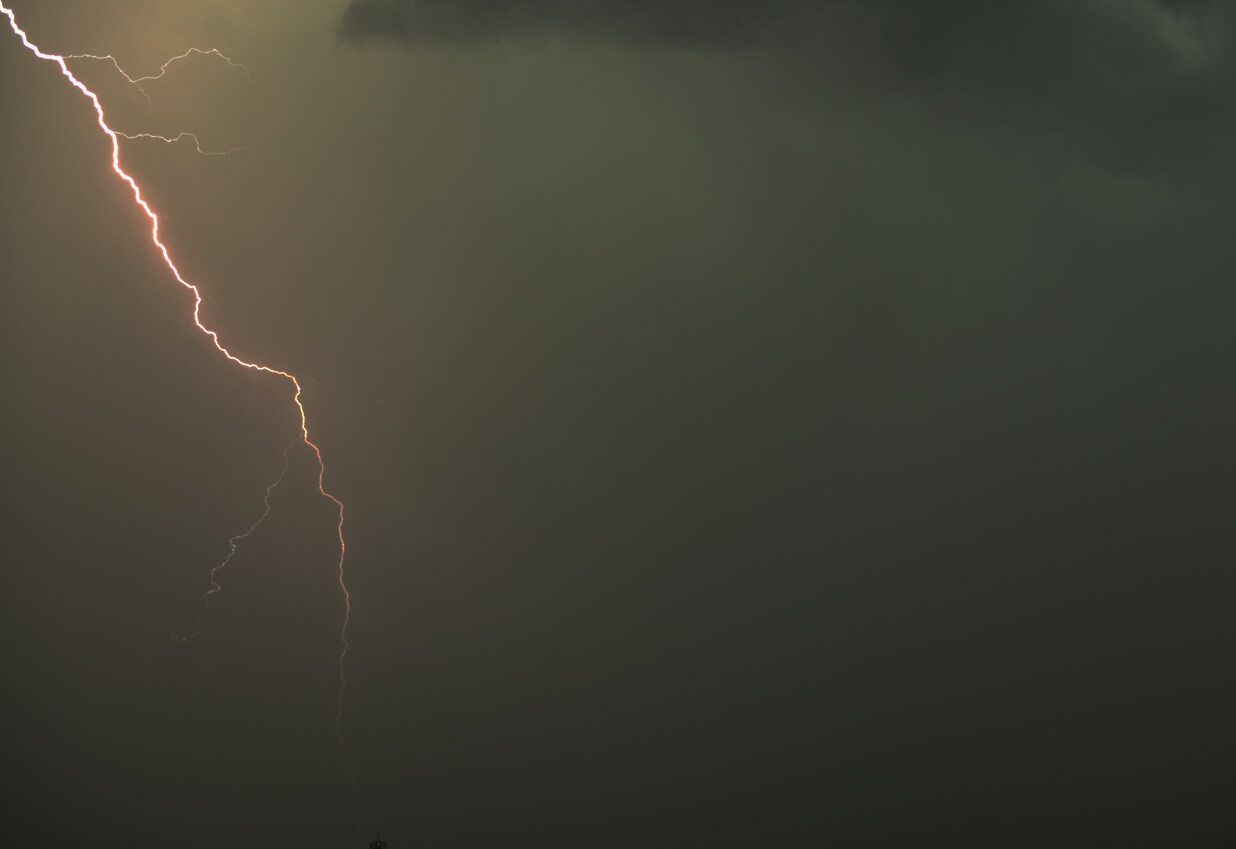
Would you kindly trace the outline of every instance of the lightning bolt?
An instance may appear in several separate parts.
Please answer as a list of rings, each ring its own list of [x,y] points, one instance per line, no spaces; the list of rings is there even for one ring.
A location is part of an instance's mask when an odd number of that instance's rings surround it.
[[[338,512],[337,533],[339,545],[338,582],[344,602],[345,611],[340,630],[339,672],[334,729],[343,750],[350,783],[353,812],[357,813],[357,794],[351,747],[342,733],[344,694],[346,686],[345,662],[350,646],[347,635],[351,612],[350,595],[344,577],[345,540],[343,531],[344,504],[324,487],[325,467],[320,448],[310,437],[300,381],[291,373],[268,365],[246,361],[232,353],[221,341],[216,331],[203,324],[199,313],[203,299],[199,288],[184,277],[160,236],[160,218],[145,199],[139,184],[120,164],[120,138],[157,138],[169,143],[175,139],[145,134],[132,136],[120,133],[109,126],[99,96],[70,71],[67,60],[77,58],[109,60],[129,82],[141,89],[141,83],[162,77],[173,63],[194,54],[216,55],[231,66],[241,69],[253,81],[247,68],[214,49],[204,50],[193,48],[165,62],[157,74],[136,78],[129,75],[112,56],[96,56],[88,54],[62,55],[45,52],[32,42],[17,22],[15,14],[0,0],[0,14],[7,16],[12,30],[26,48],[38,58],[56,64],[69,83],[89,100],[95,111],[98,125],[111,142],[111,165],[114,172],[131,190],[134,201],[150,221],[150,239],[177,283],[192,293],[194,301],[192,320],[198,331],[207,336],[218,351],[237,366],[275,376],[287,381],[292,391],[292,401],[299,415],[300,440],[313,452],[318,467],[317,484],[320,494],[334,505]],[[283,474],[266,489],[266,511],[248,531],[230,540],[231,551],[225,560],[211,571],[211,588],[206,595],[205,602],[219,588],[214,575],[230,561],[238,544],[255,530],[269,512],[269,494],[283,478]],[[178,139],[192,134],[181,134]]]

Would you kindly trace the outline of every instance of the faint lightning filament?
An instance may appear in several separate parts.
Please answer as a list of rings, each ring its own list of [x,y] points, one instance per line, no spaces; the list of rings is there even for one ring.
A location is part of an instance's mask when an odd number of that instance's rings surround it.
[[[255,151],[256,147],[242,146],[219,151],[204,150],[197,135],[191,132],[182,132],[173,137],[169,137],[150,133],[140,133],[132,134],[116,131],[117,136],[130,140],[139,140],[143,139],[156,140],[171,144],[187,139],[192,140],[197,153],[206,156],[224,156],[243,151]]]
[[[121,75],[141,92],[150,106],[150,98],[141,83],[163,78],[171,65],[194,54],[206,56],[215,55],[231,67],[241,70],[252,84],[254,79],[247,67],[233,60],[214,48],[206,50],[193,47],[184,52],[167,60],[156,74],[138,77],[134,77],[124,70],[115,57],[111,55],[77,54],[70,54],[60,57],[65,60],[72,59],[86,59],[104,61],[109,61]],[[12,13],[6,11],[16,30],[16,25]],[[40,54],[40,58],[52,58]]]

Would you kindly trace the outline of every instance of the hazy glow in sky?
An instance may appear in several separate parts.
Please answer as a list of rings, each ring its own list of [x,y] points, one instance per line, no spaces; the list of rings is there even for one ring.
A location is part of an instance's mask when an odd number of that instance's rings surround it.
[[[331,492],[346,504],[350,601],[345,730],[354,747],[362,835],[401,845],[1218,845],[1229,842],[1234,8],[1210,0],[765,3],[3,0],[46,52],[112,54],[133,76],[154,76],[168,56],[214,46],[253,73],[192,53],[143,85],[149,102],[106,61],[70,64],[123,140],[120,161],[160,217],[159,236],[235,358],[295,374]],[[292,384],[236,365],[192,331],[190,293],[148,242],[150,221],[108,165],[114,143],[54,63],[37,61],[16,37],[0,38],[5,727],[15,777],[8,842],[348,846],[356,835],[334,718],[341,622],[336,505],[320,494],[314,452],[294,449],[267,516],[230,557],[228,540],[261,515],[299,420]],[[197,599],[217,574],[199,637],[164,653],[167,633],[196,629]]]

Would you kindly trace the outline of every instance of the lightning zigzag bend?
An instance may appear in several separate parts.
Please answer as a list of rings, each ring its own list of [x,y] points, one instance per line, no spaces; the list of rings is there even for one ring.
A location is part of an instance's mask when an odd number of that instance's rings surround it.
[[[300,418],[300,439],[313,451],[318,467],[317,487],[322,496],[334,504],[338,511],[337,529],[339,544],[338,581],[346,607],[340,631],[339,679],[334,726],[338,740],[344,751],[351,789],[353,809],[356,813],[356,787],[351,747],[342,734],[343,701],[346,682],[344,674],[345,660],[350,646],[346,636],[351,614],[350,595],[344,579],[344,559],[346,548],[343,531],[344,504],[324,487],[325,468],[320,448],[310,439],[305,409],[301,400],[302,386],[294,374],[271,366],[247,361],[233,354],[222,344],[216,331],[203,324],[200,315],[202,296],[198,287],[183,276],[159,234],[160,218],[145,199],[138,183],[120,164],[120,139],[147,138],[171,142],[190,137],[201,154],[210,154],[202,150],[195,135],[186,132],[172,138],[148,134],[127,135],[109,127],[99,96],[69,70],[67,60],[72,58],[109,59],[120,73],[147,96],[139,83],[162,77],[172,63],[193,54],[217,55],[231,66],[241,69],[252,80],[246,67],[235,62],[215,49],[205,50],[193,48],[165,62],[157,74],[134,78],[124,71],[114,57],[85,54],[61,55],[45,52],[32,42],[17,22],[15,14],[0,0],[0,13],[8,18],[12,30],[26,48],[40,59],[56,64],[64,77],[90,101],[96,114],[98,125],[110,140],[112,148],[111,163],[113,171],[131,189],[134,200],[151,222],[150,238],[175,280],[192,293],[194,300],[192,317],[195,325],[227,359],[244,368],[269,374],[287,380],[293,390],[292,399]],[[205,602],[219,588],[214,575],[230,561],[239,542],[251,534],[268,514],[270,492],[282,479],[282,475],[266,489],[266,511],[248,531],[229,540],[230,551],[226,559],[210,572],[211,589],[206,592]]]

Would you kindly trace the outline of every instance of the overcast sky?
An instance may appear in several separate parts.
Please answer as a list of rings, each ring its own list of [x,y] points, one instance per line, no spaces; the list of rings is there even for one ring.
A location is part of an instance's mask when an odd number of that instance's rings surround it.
[[[109,54],[138,76],[191,47],[217,47],[251,73],[196,55],[136,92],[106,62],[71,62],[124,132],[197,133],[205,149],[257,148],[215,158],[145,140],[124,142],[122,160],[147,191],[177,262],[204,293],[203,317],[238,354],[298,374],[328,488],[345,503],[351,618],[342,732],[353,748],[358,817],[333,724],[341,616],[333,506],[316,493],[312,454],[295,445],[265,524],[239,547],[199,628],[196,603],[233,537],[255,521],[297,424],[286,383],[228,364],[191,325],[192,303],[160,262],[86,99],[0,26],[0,345],[3,351],[4,570],[6,842],[190,847],[364,845],[380,828],[391,847],[500,845],[1196,845],[1231,840],[1233,512],[1236,480],[1232,248],[1236,8],[1218,0],[781,0],[758,3],[631,0],[185,0],[4,0],[45,51]]]

